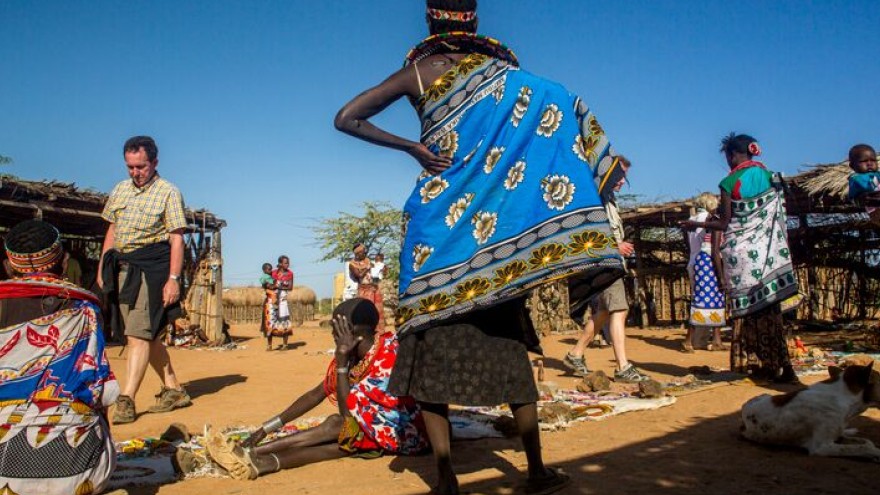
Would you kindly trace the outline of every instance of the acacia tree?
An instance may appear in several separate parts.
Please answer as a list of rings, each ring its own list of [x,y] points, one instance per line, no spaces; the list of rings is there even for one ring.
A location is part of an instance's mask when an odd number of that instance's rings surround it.
[[[339,217],[329,218],[322,218],[312,228],[317,244],[322,250],[324,254],[320,261],[336,260],[345,261],[351,256],[353,245],[359,242],[364,244],[369,254],[383,253],[388,267],[388,277],[395,280],[399,272],[398,256],[402,237],[401,225],[402,211],[383,201],[368,201],[361,204],[362,213],[358,215],[346,212],[339,212]]]

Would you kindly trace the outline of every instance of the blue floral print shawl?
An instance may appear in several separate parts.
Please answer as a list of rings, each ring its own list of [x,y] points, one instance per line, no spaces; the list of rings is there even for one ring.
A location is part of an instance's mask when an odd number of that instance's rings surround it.
[[[518,69],[514,56],[506,59],[473,52],[426,88],[416,103],[422,124],[421,142],[435,153],[452,159],[451,167],[438,176],[422,175],[404,208],[404,240],[401,253],[400,300],[396,323],[401,334],[421,329],[520,296],[541,283],[568,277],[572,299],[585,300],[623,275],[622,262],[611,234],[599,189],[609,190],[619,166],[605,133],[585,103],[559,84]]]

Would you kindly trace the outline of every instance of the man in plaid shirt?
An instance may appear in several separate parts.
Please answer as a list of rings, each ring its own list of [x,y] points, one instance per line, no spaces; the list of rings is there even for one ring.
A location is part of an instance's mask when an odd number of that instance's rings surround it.
[[[191,404],[191,399],[179,382],[161,338],[167,327],[179,315],[180,283],[183,261],[185,219],[183,198],[176,186],[160,177],[156,170],[158,163],[158,149],[153,139],[146,136],[136,136],[125,142],[124,157],[130,178],[119,183],[113,189],[101,216],[110,223],[104,241],[98,279],[105,293],[117,295],[124,323],[127,345],[130,350],[124,387],[117,401],[113,421],[118,424],[132,422],[137,418],[134,400],[149,364],[160,375],[163,385],[150,412],[165,412]]]

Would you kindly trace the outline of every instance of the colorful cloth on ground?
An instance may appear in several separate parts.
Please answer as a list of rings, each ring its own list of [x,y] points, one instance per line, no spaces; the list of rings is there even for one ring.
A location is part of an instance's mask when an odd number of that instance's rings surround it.
[[[570,284],[578,284],[578,291],[591,295],[623,275],[622,264],[596,187],[606,179],[596,171],[613,169],[618,161],[600,124],[584,102],[558,84],[523,71],[507,60],[472,52],[427,88],[415,103],[422,121],[421,142],[435,153],[452,159],[451,167],[438,176],[421,176],[404,209],[404,242],[400,260],[400,302],[397,318],[399,332],[406,333],[520,296],[533,287],[549,280],[571,277]]]
[[[732,199],[737,200],[751,198],[759,195],[771,187],[773,173],[767,170],[762,163],[755,161],[748,161],[742,163],[732,170],[730,173],[719,185],[721,189],[729,193]]]
[[[711,255],[701,250],[696,259],[693,287],[693,300],[691,305],[690,318],[691,324],[696,326],[719,327],[725,325],[725,301],[718,282]]]
[[[759,195],[745,199],[732,201],[732,216],[721,246],[721,251],[726,275],[725,292],[730,302],[732,317],[737,318],[762,310],[797,294],[798,286],[793,267],[787,239],[785,210],[780,178],[774,180],[774,185]]]
[[[153,180],[142,188],[136,187],[131,179],[125,180],[117,184],[112,191],[102,213],[102,218],[115,225],[114,247],[121,252],[126,253],[148,245],[168,240],[170,232],[187,227],[183,198],[177,187],[156,174]]]
[[[381,450],[388,453],[405,454],[416,454],[428,447],[419,410],[414,400],[409,397],[397,397],[388,393],[388,383],[396,358],[398,342],[392,333],[376,335],[376,341],[364,361],[369,364],[360,377],[351,377],[358,380],[351,387],[347,402],[348,410],[364,433],[362,437],[349,441],[347,447],[362,451]]]
[[[76,493],[100,493],[114,468],[115,455],[108,425],[102,415],[104,409],[114,403],[120,391],[104,352],[104,338],[96,296],[67,282],[52,278],[36,276],[0,282],[0,297],[10,304],[27,297],[68,299],[71,303],[55,313],[0,329],[0,493],[15,493],[21,495],[64,495]]]

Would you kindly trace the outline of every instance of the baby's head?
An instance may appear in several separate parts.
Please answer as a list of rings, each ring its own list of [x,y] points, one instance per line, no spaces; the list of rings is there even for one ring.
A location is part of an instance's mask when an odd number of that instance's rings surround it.
[[[262,266],[262,270],[264,274],[271,274],[273,266],[269,263],[264,263]]]
[[[850,168],[857,173],[861,173],[874,172],[878,171],[877,155],[874,149],[870,145],[864,144],[857,144],[850,149],[848,155]]]

